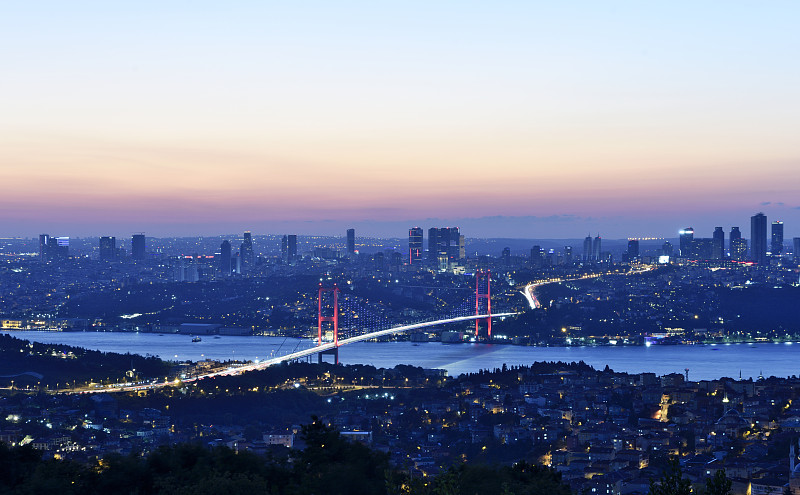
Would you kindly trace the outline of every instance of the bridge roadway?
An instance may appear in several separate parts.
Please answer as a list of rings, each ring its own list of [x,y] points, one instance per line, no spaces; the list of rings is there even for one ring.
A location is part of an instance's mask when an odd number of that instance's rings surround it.
[[[208,378],[237,375],[250,371],[261,370],[280,363],[299,359],[322,352],[334,349],[336,345],[331,341],[317,346],[262,361],[240,365],[234,365],[222,370],[195,376],[180,380],[132,384],[112,385],[101,387],[74,391],[74,393],[93,393],[126,392],[154,389],[181,383],[189,383]],[[489,317],[489,315],[474,315],[417,323],[395,327],[389,329],[372,332],[344,339],[338,341],[338,347],[358,342],[368,340],[417,329],[452,323],[481,319]],[[516,312],[491,314],[491,317],[502,317],[516,315]]]

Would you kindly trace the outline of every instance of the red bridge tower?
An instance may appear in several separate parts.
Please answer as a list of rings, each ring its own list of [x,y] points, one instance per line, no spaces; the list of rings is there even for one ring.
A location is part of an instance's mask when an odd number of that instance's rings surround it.
[[[491,340],[492,332],[491,305],[491,270],[484,271],[478,270],[476,273],[476,285],[475,292],[476,306],[475,315],[477,316],[481,314],[481,305],[480,303],[482,299],[486,300],[486,313],[488,317],[475,320],[475,337],[479,336],[480,321],[486,321],[487,325],[487,338]],[[485,279],[485,292],[482,291],[481,283],[481,279]]]
[[[333,329],[333,338],[334,346],[331,350],[323,351],[318,354],[318,362],[322,362],[323,358],[323,354],[333,354],[335,357],[335,363],[338,364],[338,320],[339,316],[338,297],[340,290],[336,284],[331,288],[325,288],[320,282],[318,293],[318,346],[322,344],[322,332],[323,322],[331,322]],[[325,293],[332,293],[332,302],[333,312],[332,316],[323,316],[323,298]]]

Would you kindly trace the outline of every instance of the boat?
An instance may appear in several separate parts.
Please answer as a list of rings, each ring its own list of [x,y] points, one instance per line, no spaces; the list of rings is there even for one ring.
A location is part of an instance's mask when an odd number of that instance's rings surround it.
[[[201,342],[202,340],[199,336],[195,336],[192,340],[192,342]]]
[[[220,339],[220,336],[215,336],[212,338],[216,339]]]

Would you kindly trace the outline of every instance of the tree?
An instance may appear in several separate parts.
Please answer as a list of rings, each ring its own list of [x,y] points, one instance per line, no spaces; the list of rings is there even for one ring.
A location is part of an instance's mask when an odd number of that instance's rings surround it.
[[[717,470],[713,477],[707,479],[704,495],[730,495],[731,493],[732,482],[726,475],[725,470]]]
[[[691,482],[687,479],[683,479],[680,465],[677,459],[672,459],[668,467],[657,482],[651,479],[648,495],[691,495]]]

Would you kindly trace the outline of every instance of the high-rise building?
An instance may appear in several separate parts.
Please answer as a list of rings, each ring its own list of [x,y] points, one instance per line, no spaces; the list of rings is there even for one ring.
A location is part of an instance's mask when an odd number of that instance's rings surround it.
[[[573,250],[572,246],[565,246],[564,249],[564,263],[567,264],[571,264],[573,260]]]
[[[287,263],[293,262],[297,257],[297,235],[285,235],[286,245],[286,257],[285,259]]]
[[[591,261],[592,257],[592,238],[589,234],[584,240],[583,245],[583,255],[582,257],[583,261]]]
[[[501,258],[504,266],[508,267],[511,263],[511,252],[510,247],[505,247],[502,251]]]
[[[231,244],[228,240],[224,240],[221,244],[220,248],[220,252],[219,269],[223,276],[229,276],[232,272],[232,249]]]
[[[145,235],[142,233],[132,235],[131,254],[132,259],[137,260],[141,260],[145,259]]]
[[[240,246],[241,267],[243,272],[246,272],[250,270],[254,264],[254,254],[251,231],[244,231],[243,241]]]
[[[422,261],[423,247],[423,229],[419,227],[414,227],[409,230],[408,246],[409,252],[408,260],[409,264],[418,264]]]
[[[41,234],[39,237],[39,259],[42,261],[47,261],[48,255],[47,249],[48,249],[50,235],[46,234]]]
[[[448,228],[430,228],[428,234],[428,260],[430,265],[435,267],[441,271],[445,271],[459,264],[461,260],[465,258],[465,243],[464,236],[461,235],[458,227],[450,227]]]
[[[53,237],[47,234],[41,234],[39,237],[39,256],[42,261],[48,261],[68,258],[69,254],[69,237]]]
[[[782,221],[776,221],[778,220],[772,222],[771,229],[771,255],[777,257],[781,255],[783,250],[784,232],[784,226]]]
[[[793,240],[793,258],[795,263],[800,263],[800,237],[794,237]]]
[[[688,227],[679,231],[679,242],[680,256],[683,258],[691,258],[695,257],[695,253],[693,251],[694,235],[694,231],[692,227]]]
[[[439,234],[439,228],[428,228],[428,246],[427,257],[428,265],[438,267],[439,242],[438,238]]]
[[[661,252],[663,256],[672,257],[674,253],[674,248],[672,244],[668,241],[665,241],[662,246]]]
[[[535,268],[542,268],[544,261],[544,253],[542,249],[539,245],[534,245],[531,250],[531,256],[530,254],[531,261],[531,265]]]
[[[742,238],[739,227],[732,227],[730,234],[730,258],[735,261],[745,261],[747,258],[747,240]]]
[[[724,237],[725,239],[724,231],[722,227],[715,227],[712,239],[712,259],[720,260],[725,257],[725,252],[724,248],[725,246]]]
[[[351,228],[352,229],[347,229],[346,233],[346,237],[347,251],[349,255],[355,254],[356,249],[355,248],[355,229]]]
[[[602,257],[601,237],[598,235],[593,239],[592,248],[592,259],[595,261],[601,261]]]
[[[766,256],[767,248],[767,218],[763,213],[759,213],[751,217],[751,260],[760,265],[765,265],[767,260]]]
[[[104,236],[99,238],[99,258],[102,260],[109,260],[107,261],[115,260],[117,256],[116,243],[115,237]]]
[[[707,260],[714,259],[714,238],[695,238],[693,240],[692,247],[693,257],[699,260]]]
[[[627,247],[627,255],[629,261],[633,261],[638,259],[640,254],[639,249],[640,248],[639,244],[639,240],[633,239],[629,239]]]

